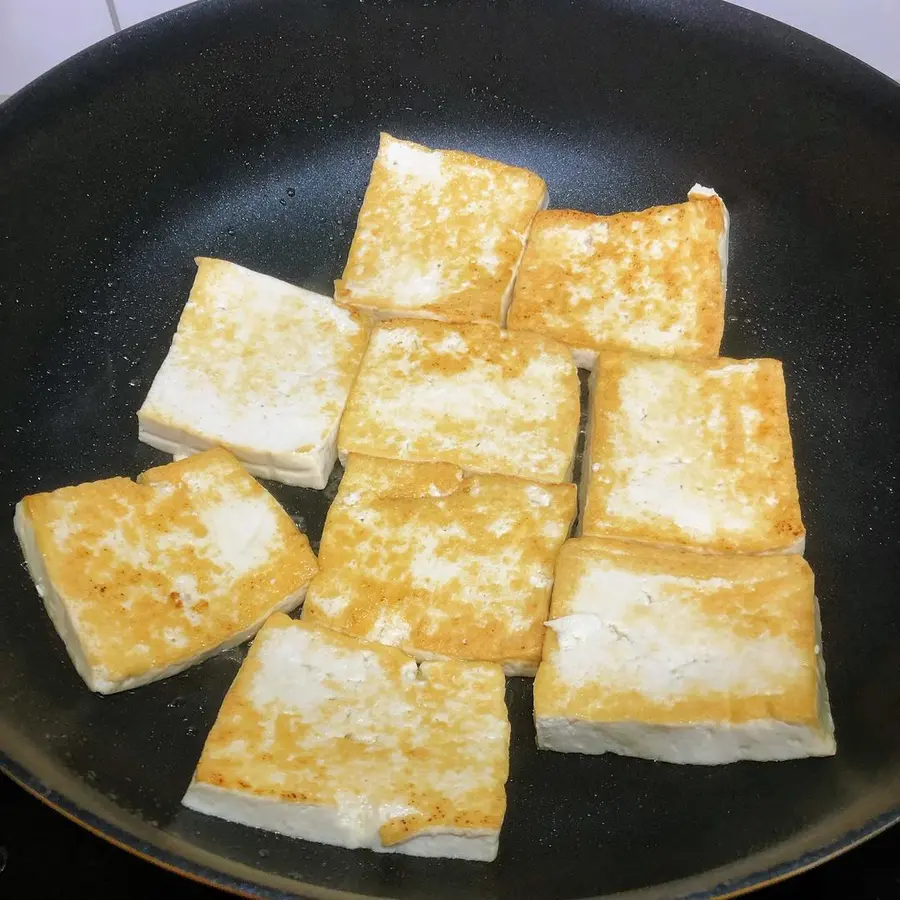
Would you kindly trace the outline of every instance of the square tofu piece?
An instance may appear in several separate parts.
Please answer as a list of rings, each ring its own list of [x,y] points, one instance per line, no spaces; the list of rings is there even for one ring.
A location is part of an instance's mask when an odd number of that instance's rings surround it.
[[[577,371],[565,346],[534,334],[506,332],[491,325],[450,325],[429,321],[397,320],[376,327],[350,395],[337,442],[342,461],[349,452],[419,462],[447,462],[472,472],[502,474],[556,484],[571,478],[580,414],[580,392]]]
[[[505,703],[505,682],[500,666],[456,661],[426,662],[417,668],[416,661],[399,650],[364,642],[276,614],[259,633],[220,710],[183,801],[186,806],[203,813],[319,843],[411,855],[493,860],[497,854],[499,834],[505,811],[510,731]]]
[[[735,360],[724,358],[700,361],[657,359],[624,353],[602,352],[593,375],[582,480],[583,503],[580,530],[585,535],[618,537],[709,552],[766,553],[802,552],[805,535],[799,504],[781,362],[770,359]]]
[[[834,754],[835,744],[826,687],[812,571],[801,556],[717,557],[583,537],[567,542],[560,553],[544,655],[534,686],[534,707],[538,744],[542,749],[596,754],[609,752],[677,763],[716,764],[746,759],[775,760]]]
[[[32,578],[77,670],[91,689],[104,694],[125,690],[169,676],[250,638],[274,610],[291,610],[301,602],[318,565],[306,539],[275,500],[227,451],[216,449],[146,472],[136,480],[114,478],[25,497],[16,507],[15,528]]]
[[[228,447],[254,475],[294,485],[324,489],[335,460],[338,425],[368,339],[367,320],[334,304],[330,299],[225,261],[198,257],[198,271],[170,349],[139,412],[139,439],[178,458],[215,446]]]
[[[351,454],[338,493],[328,513],[319,553],[320,573],[311,583],[304,607],[304,620],[380,643],[397,646],[419,659],[454,657],[500,663],[508,675],[533,675],[540,660],[556,557],[575,517],[577,501],[574,484],[542,485],[503,476],[464,476],[460,469],[445,463],[419,464],[378,459]]]
[[[456,151],[430,149],[383,134],[342,278],[335,283],[336,302],[368,310],[379,316],[421,317],[457,322],[504,323],[514,281],[534,214],[547,204],[546,184],[539,176],[527,170]]]
[[[716,357],[724,329],[728,218],[724,204],[715,192],[695,184],[686,203],[603,217],[569,210],[550,210],[537,214],[518,275],[507,327],[534,331],[558,339],[571,347],[579,367],[592,368],[598,349],[623,348],[659,356]]]

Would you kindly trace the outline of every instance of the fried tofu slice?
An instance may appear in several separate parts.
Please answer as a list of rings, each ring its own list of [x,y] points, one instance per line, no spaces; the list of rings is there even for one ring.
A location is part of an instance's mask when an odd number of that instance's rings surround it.
[[[581,413],[578,375],[567,348],[556,342],[533,334],[508,332],[487,325],[456,325],[420,320],[398,320],[380,324],[374,331],[349,399],[339,433],[338,446],[341,459],[353,453],[418,462],[448,462],[470,472],[508,475],[541,482],[554,483],[570,480]]]
[[[454,150],[435,150],[382,134],[343,277],[335,283],[336,302],[364,309],[380,317],[422,317],[446,321],[503,324],[531,222],[536,212],[547,205],[547,188],[541,177],[527,170]]]
[[[538,745],[543,749],[594,754],[609,752],[677,763],[717,764],[743,760],[778,760],[835,754],[835,743],[825,680],[818,611],[812,571],[801,556],[706,556],[625,542],[580,538],[566,542],[559,557],[544,657],[534,684],[534,708]]]
[[[509,764],[509,725],[505,702],[505,682],[500,666],[456,661],[427,662],[417,667],[416,661],[399,650],[361,641],[277,614],[261,629],[220,710],[183,801],[186,806],[203,813],[319,843],[409,855],[494,860],[506,806],[505,787]]]
[[[620,348],[666,357],[716,357],[723,336],[728,245],[728,215],[724,204],[715,192],[695,184],[684,203],[603,217],[569,210],[546,210],[536,216],[518,275],[508,321],[509,329],[536,331],[569,345],[580,367],[592,369],[598,351]]]
[[[464,476],[461,469],[445,463],[419,464],[354,455],[349,457],[341,485],[327,517],[319,553],[320,572],[311,584],[304,606],[304,620],[373,641],[399,647],[419,660],[451,657],[499,663],[508,675],[534,675],[540,659],[556,556],[574,520],[577,504],[574,484],[542,485],[504,476]]]
[[[708,552],[761,553],[802,552],[805,538],[795,474],[782,365],[774,359],[719,359],[699,361],[650,358],[628,353],[605,352],[600,355],[593,377],[582,478],[581,534],[623,538]]]
[[[291,610],[301,602],[318,566],[306,538],[270,494],[226,451],[218,448],[143,473],[136,482],[118,477],[25,497],[16,507],[15,528],[33,581],[77,671],[92,690],[105,694],[130,689],[171,675],[250,638],[274,610]]]
[[[368,340],[369,324],[365,317],[337,306],[328,298],[222,260],[197,258],[198,271],[170,349],[139,412],[139,439],[178,458],[215,446],[227,446],[254,475],[288,484],[324,489],[336,457],[336,441],[340,417]]]

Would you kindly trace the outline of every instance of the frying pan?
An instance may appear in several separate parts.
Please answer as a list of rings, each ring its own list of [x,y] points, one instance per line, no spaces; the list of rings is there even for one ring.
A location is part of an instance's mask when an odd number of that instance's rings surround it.
[[[203,741],[242,656],[238,649],[155,685],[114,697],[94,696],[81,685],[26,576],[10,527],[0,542],[0,761],[13,778],[92,829],[164,865],[246,894],[426,898],[717,897],[778,878],[847,848],[900,818],[900,417],[900,88],[835,49],[762,18],[720,3],[557,0],[439,3],[271,0],[190,6],[108,40],[51,72],[0,107],[2,496],[7,514],[24,493],[142,470],[164,459],[137,441],[135,413],[163,356],[191,282],[195,254],[219,256],[323,292],[342,269],[380,128],[433,146],[457,147],[535,169],[548,180],[553,204],[603,213],[680,200],[695,181],[716,187],[733,215],[725,354],[785,360],[799,482],[822,611],[825,653],[839,748],[836,758],[720,767],[681,767],[631,759],[538,753],[534,747],[530,681],[511,678],[507,694],[513,731],[509,807],[496,864],[381,856],[294,841],[200,816],[178,806]],[[269,487],[317,544],[331,491]]]

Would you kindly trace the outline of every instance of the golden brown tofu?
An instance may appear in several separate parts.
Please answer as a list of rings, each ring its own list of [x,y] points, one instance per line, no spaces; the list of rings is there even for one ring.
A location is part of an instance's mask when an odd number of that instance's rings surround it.
[[[542,485],[504,476],[464,476],[460,469],[446,463],[418,464],[353,455],[349,457],[340,488],[328,514],[319,553],[320,572],[311,585],[304,606],[303,619],[336,630],[400,648],[420,659],[452,657],[501,663],[509,675],[533,675],[540,660],[556,557],[576,514],[576,487],[572,484]]]
[[[343,275],[335,284],[336,301],[367,310],[379,316],[425,317],[446,321],[503,324],[526,239],[534,214],[547,203],[546,185],[539,176],[527,170],[453,150],[433,150],[383,133]]]
[[[532,334],[510,333],[488,325],[455,325],[419,320],[382,322],[374,331],[349,399],[338,437],[338,451],[343,460],[350,452],[417,462],[448,462],[470,472],[509,475],[550,484],[570,480],[580,418],[580,398],[577,371],[564,345]]]
[[[629,353],[603,352],[594,371],[582,483],[583,505],[580,529],[586,535],[617,537],[711,552],[762,553],[802,552],[805,533],[801,518],[781,362],[770,359],[735,360],[724,358],[700,361],[649,358]]]
[[[508,774],[509,733],[503,672],[499,666],[455,661],[426,662],[417,668],[415,660],[396,649],[365,642],[277,614],[261,629],[219,712],[183,802],[197,811],[310,841],[413,855],[493,860],[506,807],[505,784]]]
[[[819,621],[812,572],[801,556],[710,556],[625,542],[583,538],[568,541],[559,554],[545,652],[534,686],[534,708],[539,747],[565,752],[616,753],[680,763],[717,764],[743,759],[770,760],[834,754],[835,746],[822,660]]]
[[[15,527],[33,580],[77,670],[91,689],[104,694],[127,689],[169,676],[249,638],[273,611],[293,609],[301,602],[318,565],[306,539],[275,500],[228,452],[217,448],[146,472],[135,482],[125,478],[114,478],[25,497],[16,508]]]
[[[331,299],[222,260],[199,258],[197,275],[169,351],[138,414],[139,439],[178,458],[216,445],[229,448],[253,474],[294,485],[324,489],[335,461],[337,431],[346,400],[368,340],[369,319],[335,305]]]
[[[695,186],[685,203],[602,217],[569,210],[547,210],[536,215],[517,279],[508,321],[509,329],[533,331],[556,339],[571,347],[579,366],[592,369],[598,350],[623,348],[660,356],[711,357],[717,355],[724,327],[728,216],[722,201],[714,192]]]

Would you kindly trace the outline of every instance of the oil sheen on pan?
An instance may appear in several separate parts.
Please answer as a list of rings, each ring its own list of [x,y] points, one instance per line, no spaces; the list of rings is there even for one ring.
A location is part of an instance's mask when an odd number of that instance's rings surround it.
[[[591,898],[634,890],[640,898],[723,896],[805,868],[885,827],[900,816],[900,606],[895,602],[900,570],[900,421],[895,412],[900,383],[900,244],[893,238],[900,215],[900,88],[852,59],[767,19],[715,2],[567,4],[545,0],[520,6],[274,1],[261,4],[198,3],[123,33],[48,74],[0,107],[0,269],[3,273],[0,486],[7,511],[24,494],[114,475],[133,476],[164,461],[162,454],[134,440],[137,411],[163,358],[193,277],[195,256],[219,257],[327,295],[343,268],[380,130],[434,147],[456,147],[540,173],[554,206],[603,215],[681,201],[690,184],[713,185],[727,202],[732,223],[723,356],[783,359],[808,557],[816,576],[839,754],[830,758],[719,767],[681,767],[634,759],[539,753],[535,747],[530,680],[514,677],[506,687],[512,730],[509,808],[495,864],[393,858],[292,841],[201,816],[179,806],[206,735],[243,655],[241,647],[152,686],[106,698],[90,695],[72,668],[23,570],[11,527],[0,544],[0,586],[5,599],[0,640],[0,762],[16,779],[86,825],[147,858],[248,895],[279,891],[315,897],[326,887],[366,896]],[[266,483],[316,546],[340,470],[322,491]]]

